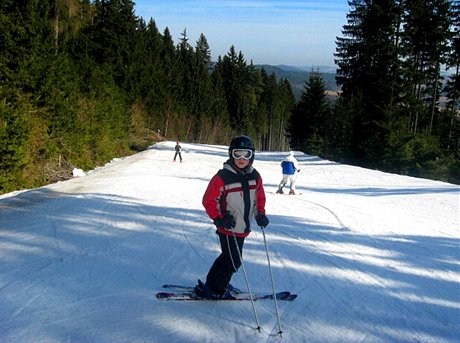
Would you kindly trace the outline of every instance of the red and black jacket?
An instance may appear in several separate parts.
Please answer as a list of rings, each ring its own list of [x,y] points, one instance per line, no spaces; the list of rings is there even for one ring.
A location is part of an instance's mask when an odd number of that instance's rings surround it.
[[[209,217],[213,220],[219,217],[222,218],[227,211],[234,217],[236,224],[233,230],[236,236],[242,237],[246,237],[250,232],[251,223],[254,217],[259,213],[265,214],[265,207],[266,199],[261,176],[252,166],[249,166],[246,171],[238,171],[227,161],[224,166],[210,181],[203,197],[202,203]],[[232,231],[227,230],[223,228],[218,228],[217,231],[224,234],[233,235]]]

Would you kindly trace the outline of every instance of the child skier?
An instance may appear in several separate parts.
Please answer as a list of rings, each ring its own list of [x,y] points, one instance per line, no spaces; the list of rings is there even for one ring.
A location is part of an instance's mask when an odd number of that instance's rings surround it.
[[[278,189],[276,193],[283,194],[283,188],[289,180],[290,184],[290,190],[289,194],[295,195],[295,184],[297,176],[296,172],[300,172],[299,166],[297,161],[294,156],[294,152],[292,150],[287,157],[281,162],[282,172],[283,176]]]
[[[221,253],[214,262],[207,275],[205,284],[199,279],[195,291],[197,295],[204,298],[217,299],[224,299],[233,297],[230,292],[233,287],[229,284],[232,276],[241,265],[241,256],[245,238],[250,234],[251,220],[255,217],[257,224],[262,227],[266,227],[270,223],[265,213],[265,194],[261,176],[253,166],[255,148],[252,139],[243,135],[234,137],[228,149],[229,158],[224,164],[222,169],[218,171],[210,181],[203,197],[202,203],[208,215],[213,221],[217,228],[216,232],[219,237],[221,249]]]

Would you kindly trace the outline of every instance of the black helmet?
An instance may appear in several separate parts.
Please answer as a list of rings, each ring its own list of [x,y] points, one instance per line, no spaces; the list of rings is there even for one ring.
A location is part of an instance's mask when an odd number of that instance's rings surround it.
[[[253,140],[249,137],[244,135],[241,135],[234,137],[231,142],[229,148],[229,150],[230,154],[232,150],[237,149],[250,149],[254,151],[255,150]]]
[[[228,152],[229,154],[230,159],[233,161],[232,151],[236,149],[249,149],[253,151],[253,152],[252,156],[250,160],[251,165],[254,159],[254,153],[255,149],[254,144],[251,138],[245,135],[240,135],[233,138],[230,144]]]

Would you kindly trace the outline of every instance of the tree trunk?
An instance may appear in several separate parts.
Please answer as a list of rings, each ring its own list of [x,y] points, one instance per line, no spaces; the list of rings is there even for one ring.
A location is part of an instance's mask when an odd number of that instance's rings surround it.
[[[54,31],[54,39],[55,51],[55,55],[59,54],[58,53],[58,49],[59,31],[59,10],[58,1],[60,0],[54,0],[54,17],[53,21]]]
[[[435,83],[433,91],[433,97],[431,107],[431,116],[429,129],[429,133],[431,136],[433,126],[435,110],[436,108],[436,103],[438,95],[439,79],[439,74],[440,64],[438,61],[436,68],[436,72]]]

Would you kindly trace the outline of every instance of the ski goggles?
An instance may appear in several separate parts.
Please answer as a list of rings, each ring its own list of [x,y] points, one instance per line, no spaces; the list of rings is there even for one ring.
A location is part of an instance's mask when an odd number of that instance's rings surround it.
[[[253,151],[250,149],[235,149],[233,150],[232,151],[232,157],[237,160],[240,159],[250,160],[253,155]]]

